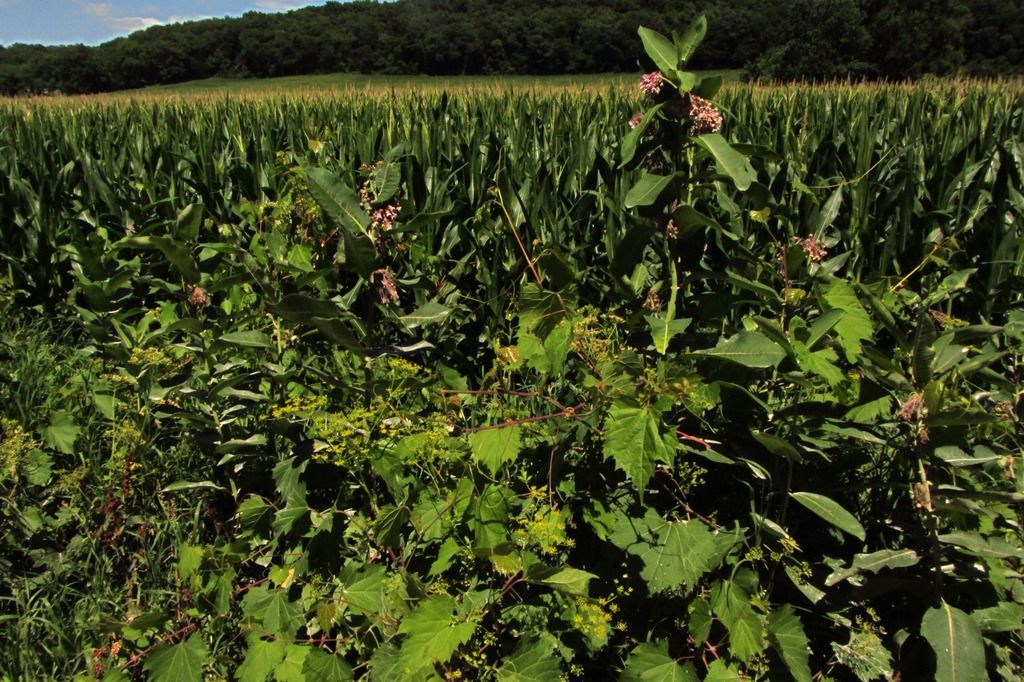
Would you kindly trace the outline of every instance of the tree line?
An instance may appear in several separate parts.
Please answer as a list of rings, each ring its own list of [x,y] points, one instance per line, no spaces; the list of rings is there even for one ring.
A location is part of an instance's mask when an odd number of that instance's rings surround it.
[[[0,46],[0,93],[55,91],[77,93],[119,90],[219,76],[262,77],[338,72],[397,74],[551,74],[635,71],[636,29],[641,23],[666,33],[704,12],[713,28],[693,68],[745,68],[751,77],[771,80],[860,78],[905,79],[930,74],[964,74],[988,76],[1024,73],[1024,0],[790,0],[773,4],[755,0],[550,0],[542,4],[524,0],[399,0],[392,2],[332,2],[279,14],[248,13],[238,18],[212,19],[152,27],[96,46],[50,46],[19,44]]]

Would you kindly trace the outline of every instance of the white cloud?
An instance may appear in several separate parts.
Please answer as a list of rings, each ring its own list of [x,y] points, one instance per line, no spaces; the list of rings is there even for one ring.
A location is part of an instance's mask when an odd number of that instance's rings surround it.
[[[165,23],[163,21],[154,17],[128,16],[119,15],[111,3],[89,3],[82,6],[85,12],[97,18],[110,28],[119,32],[130,32]]]
[[[259,8],[275,11],[284,11],[299,8],[310,3],[299,0],[259,0],[255,3]]]
[[[166,23],[171,24],[198,21],[214,18],[212,15],[172,15],[167,19]]]

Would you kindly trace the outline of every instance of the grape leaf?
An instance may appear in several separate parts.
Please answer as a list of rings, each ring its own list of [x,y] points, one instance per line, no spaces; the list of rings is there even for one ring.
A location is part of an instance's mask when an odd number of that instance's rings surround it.
[[[329,654],[318,649],[311,649],[305,657],[302,670],[306,680],[315,680],[319,682],[349,682],[354,679],[352,668],[348,664],[341,656]]]
[[[666,639],[651,643],[643,643],[634,648],[630,655],[620,680],[622,682],[698,682],[699,678],[691,664],[680,665],[668,654],[668,643]]]
[[[200,634],[194,633],[184,642],[177,644],[160,644],[144,658],[144,667],[150,674],[151,682],[188,682],[192,680],[202,680],[202,666],[208,657],[208,650]]]
[[[641,543],[628,547],[627,551],[640,557],[645,564],[640,576],[648,583],[649,590],[653,593],[684,587],[692,589],[703,575],[717,566],[733,543],[722,542],[723,538],[711,532],[706,525],[698,520],[668,522],[656,530],[656,544]]]
[[[811,682],[811,672],[809,664],[808,641],[799,619],[790,605],[786,605],[771,613],[768,618],[768,627],[769,639],[773,648],[777,651],[786,665],[796,682]]]
[[[470,621],[459,622],[454,616],[457,602],[449,595],[435,595],[419,603],[414,611],[405,617],[398,628],[398,632],[407,636],[400,649],[400,661],[403,668],[414,672],[428,666],[432,666],[434,662],[444,663],[448,662],[460,646],[469,640],[477,629],[477,623]]]
[[[248,590],[242,603],[243,615],[247,621],[254,623],[270,634],[292,638],[304,622],[301,605],[289,599],[286,589],[274,589],[263,584]]]
[[[554,655],[553,650],[558,641],[546,641],[542,639],[523,639],[512,654],[503,660],[502,666],[498,671],[498,682],[546,682],[560,678],[561,674],[559,658]]]
[[[843,349],[847,358],[851,362],[856,362],[861,352],[862,342],[873,338],[874,330],[871,319],[858,297],[852,285],[844,281],[836,280],[825,291],[822,296],[823,301],[832,309],[840,309],[845,313],[835,325],[834,329],[838,335],[839,344]]]
[[[653,474],[656,460],[667,461],[670,455],[669,450],[659,430],[659,419],[651,407],[612,406],[605,423],[604,444],[603,449],[605,458],[612,458],[618,468],[622,469],[638,489],[643,489]]]
[[[733,654],[745,662],[765,649],[765,618],[754,611],[751,605],[752,601],[751,596],[735,581],[726,580],[716,583],[711,589],[711,604],[714,614],[725,626],[729,633],[729,647]]]
[[[286,652],[286,642],[279,640],[265,640],[258,637],[252,637],[249,642],[249,646],[244,660],[235,673],[240,682],[264,682],[267,678],[279,665],[284,660]]]
[[[514,462],[519,454],[521,446],[520,434],[521,430],[519,426],[511,426],[507,427],[487,429],[471,433],[469,438],[474,460],[486,467],[492,474],[496,474],[500,467],[507,462]]]

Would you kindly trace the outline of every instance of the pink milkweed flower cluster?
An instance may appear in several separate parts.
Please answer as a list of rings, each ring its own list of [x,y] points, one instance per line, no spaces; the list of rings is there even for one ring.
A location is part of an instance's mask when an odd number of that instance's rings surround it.
[[[723,116],[714,104],[708,100],[691,93],[688,96],[687,113],[691,122],[691,134],[698,135],[721,132],[723,124]]]
[[[812,235],[803,238],[793,237],[794,241],[801,246],[807,257],[812,262],[817,263],[821,261],[828,253],[825,243],[817,239]]]
[[[370,230],[374,233],[381,231],[390,231],[401,210],[401,204],[397,201],[393,201],[373,211],[371,215]]]
[[[629,120],[628,124],[630,129],[634,129],[639,125],[643,118],[643,112],[638,112]]]
[[[649,97],[654,97],[660,93],[663,85],[664,79],[662,75],[659,71],[655,71],[643,75],[639,85],[641,92]]]
[[[198,286],[194,286],[190,292],[187,301],[189,305],[195,308],[200,309],[204,308],[211,304],[209,296],[205,290]]]
[[[374,285],[380,302],[385,305],[398,300],[399,294],[393,275],[389,269],[385,268],[381,268],[371,272],[371,281]]]
[[[360,205],[367,209],[376,201],[376,194],[370,188],[368,183],[364,183],[362,187],[359,190],[359,199]]]

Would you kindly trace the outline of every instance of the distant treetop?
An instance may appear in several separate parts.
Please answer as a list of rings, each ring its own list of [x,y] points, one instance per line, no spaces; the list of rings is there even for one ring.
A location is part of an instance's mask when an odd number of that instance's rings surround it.
[[[751,0],[550,0],[542,4],[525,0],[399,0],[385,3],[362,0],[348,3],[330,2],[281,14],[248,13],[237,19],[213,19],[152,27],[95,47],[23,45],[0,46],[0,93],[56,91],[78,93],[118,90],[221,76],[262,77],[339,72],[448,75],[469,74],[555,74],[636,71],[635,50],[637,25],[669,30],[704,12],[714,28],[693,67],[709,69],[745,68],[752,77],[771,80],[857,78],[906,79],[928,74],[1002,75],[1024,73],[1024,0],[790,0],[778,4]]]

